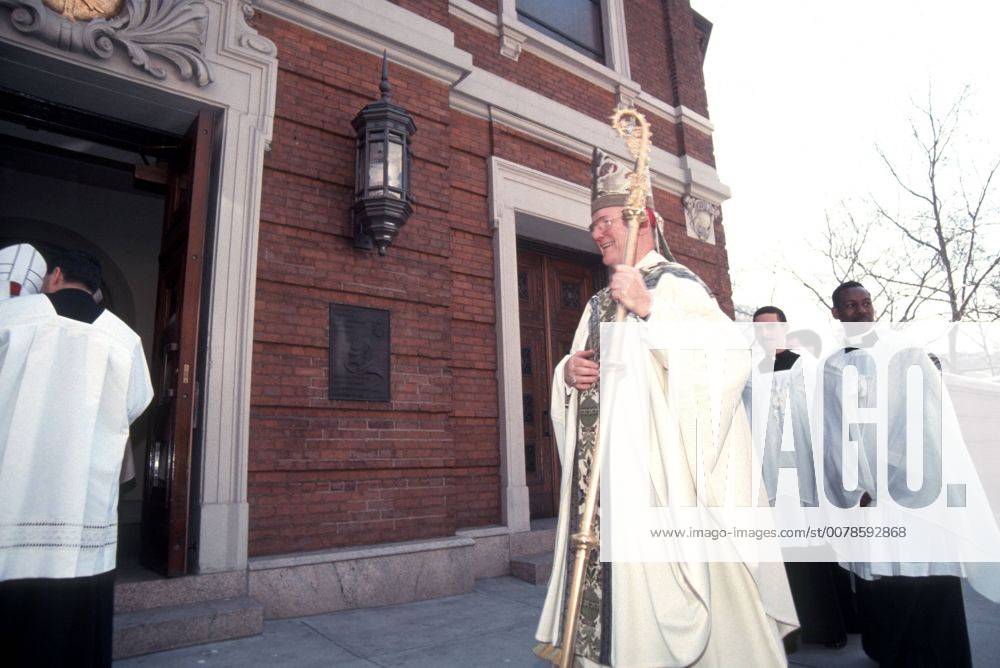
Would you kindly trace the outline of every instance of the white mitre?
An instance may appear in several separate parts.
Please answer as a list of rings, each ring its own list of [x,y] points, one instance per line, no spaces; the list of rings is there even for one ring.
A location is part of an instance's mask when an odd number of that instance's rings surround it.
[[[43,278],[47,272],[47,266],[43,257],[35,248],[28,244],[18,244],[0,249],[0,301],[15,296],[36,294],[41,292]]]

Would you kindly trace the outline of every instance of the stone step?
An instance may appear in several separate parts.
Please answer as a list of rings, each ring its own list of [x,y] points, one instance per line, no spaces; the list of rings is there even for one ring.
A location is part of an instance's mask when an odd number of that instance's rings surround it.
[[[556,530],[556,518],[551,518],[539,520],[532,520],[531,525],[531,531],[510,535],[510,554],[512,558],[543,553],[554,550]]]
[[[118,659],[181,647],[260,634],[263,629],[263,606],[246,595],[238,598],[200,602],[120,613],[114,616],[114,658]]]
[[[154,578],[136,581],[128,581],[128,576],[118,578],[115,587],[115,600],[114,609],[116,614],[203,602],[236,599],[247,595],[248,591],[246,574],[241,572],[227,572],[223,573],[194,575],[175,578]]]
[[[512,575],[522,580],[535,585],[547,585],[552,571],[553,557],[553,552],[544,552],[546,553],[533,554],[512,558],[510,563]]]

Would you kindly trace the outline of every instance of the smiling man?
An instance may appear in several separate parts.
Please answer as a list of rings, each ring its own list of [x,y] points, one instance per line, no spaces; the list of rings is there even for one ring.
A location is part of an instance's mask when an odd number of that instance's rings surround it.
[[[575,652],[578,665],[642,666],[737,665],[772,666],[786,664],[781,640],[797,623],[782,564],[706,563],[601,563],[597,549],[592,551],[586,566]],[[536,636],[542,643],[535,651],[553,661],[559,654],[570,563],[569,536],[579,525],[597,437],[600,411],[600,322],[614,322],[618,303],[628,308],[630,320],[643,319],[653,324],[686,321],[723,324],[732,322],[719,308],[706,285],[688,269],[674,261],[664,240],[661,220],[650,197],[639,229],[635,267],[623,265],[628,232],[623,212],[628,190],[627,167],[600,151],[595,151],[592,167],[592,203],[591,236],[611,274],[609,286],[590,298],[576,332],[571,350],[554,371],[551,413],[563,471],[553,572]],[[666,463],[685,445],[678,421],[667,415],[717,409],[728,431],[719,459],[725,462],[732,451],[750,452],[750,433],[738,399],[749,372],[749,362],[726,369],[722,400],[715,404],[699,389],[710,385],[706,371],[666,368],[669,355],[656,351],[648,360],[649,377],[659,379],[651,384],[650,452]],[[676,406],[668,394],[667,387],[690,387]],[[665,470],[659,466],[651,474],[665,480]]]

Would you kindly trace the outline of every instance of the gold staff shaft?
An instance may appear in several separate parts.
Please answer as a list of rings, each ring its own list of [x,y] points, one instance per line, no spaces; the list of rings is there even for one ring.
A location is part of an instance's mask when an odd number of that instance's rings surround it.
[[[585,495],[584,508],[578,532],[570,536],[570,541],[575,554],[572,572],[571,586],[563,618],[562,640],[560,644],[559,668],[571,668],[575,652],[575,643],[581,607],[584,573],[590,551],[599,546],[599,540],[592,529],[599,491],[602,456],[602,443],[599,424],[598,433],[592,456],[591,472]],[[632,109],[619,109],[613,117],[611,122],[620,135],[624,136],[629,149],[636,161],[635,168],[632,174],[627,205],[622,212],[628,227],[624,263],[634,267],[640,222],[645,214],[644,208],[648,181],[646,176],[650,135],[648,123],[640,113]],[[625,306],[619,302],[616,313],[616,322],[623,322],[627,312]]]
[[[580,531],[569,538],[575,552],[570,591],[566,606],[559,664],[561,668],[569,668],[572,664],[575,647],[575,642],[582,599],[583,577],[590,551],[599,546],[599,541],[593,530],[593,523],[599,490],[602,456],[602,441],[598,432],[592,458],[591,471],[585,496],[583,516],[580,521]],[[640,217],[645,211],[628,208],[624,212],[624,216],[628,223],[628,233],[626,247],[625,264],[634,266]],[[624,321],[626,314],[625,306],[619,303],[616,315],[616,322]]]

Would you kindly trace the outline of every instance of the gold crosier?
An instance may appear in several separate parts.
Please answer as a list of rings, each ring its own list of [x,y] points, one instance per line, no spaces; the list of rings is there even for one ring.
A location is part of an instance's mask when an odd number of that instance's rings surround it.
[[[581,605],[585,568],[590,551],[599,546],[599,540],[593,529],[602,460],[602,442],[598,434],[593,451],[591,472],[586,491],[583,512],[578,532],[569,537],[575,553],[571,584],[563,617],[563,630],[558,661],[560,668],[568,668],[572,665]],[[617,109],[611,119],[612,126],[625,141],[630,154],[635,160],[635,168],[628,176],[628,195],[623,214],[628,230],[624,263],[633,266],[635,261],[639,225],[646,215],[645,209],[649,186],[648,169],[648,157],[651,135],[649,125],[644,116],[633,108]],[[623,304],[618,304],[616,322],[623,322],[627,311]]]

